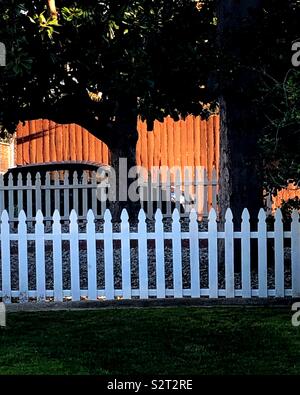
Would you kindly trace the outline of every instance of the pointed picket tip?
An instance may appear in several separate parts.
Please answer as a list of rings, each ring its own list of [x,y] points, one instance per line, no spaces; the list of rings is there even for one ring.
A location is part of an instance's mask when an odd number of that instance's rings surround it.
[[[162,221],[163,217],[161,210],[161,209],[158,208],[156,211],[155,216],[155,221]]]
[[[129,216],[127,210],[124,208],[121,213],[121,221],[124,222],[128,222],[129,218]]]
[[[93,221],[94,223],[95,217],[94,213],[92,209],[89,209],[87,213],[87,221],[92,223]]]
[[[233,220],[233,214],[231,209],[229,208],[228,207],[225,214],[225,218],[226,222],[232,222]]]
[[[209,221],[216,221],[217,217],[216,210],[213,208],[211,208],[209,212],[209,216],[208,217]]]
[[[4,210],[1,215],[1,219],[2,223],[10,221],[9,220],[9,216],[7,210]]]
[[[75,222],[73,223],[77,222],[78,218],[75,210],[73,209],[72,209],[70,214],[70,218],[69,216],[71,223]]]
[[[38,180],[42,179],[41,178],[41,176],[39,172],[37,172],[36,175],[35,179]]]
[[[250,221],[250,214],[248,209],[247,208],[243,208],[245,209],[243,210],[241,218],[242,218],[242,221]]]
[[[138,217],[138,221],[141,222],[145,222],[146,220],[146,215],[143,209],[140,209],[139,212]]]
[[[280,221],[278,222],[282,221],[283,215],[282,217],[282,212],[280,208],[277,208],[275,214],[275,221]]]
[[[32,173],[28,172],[26,177],[27,181],[27,182],[31,182],[32,176],[31,178],[31,174]]]
[[[36,214],[36,224],[43,224],[43,220],[44,218],[42,213],[41,210],[38,210]]]
[[[189,217],[190,221],[193,222],[197,221],[197,213],[195,209],[193,207],[190,212]]]
[[[22,183],[22,174],[19,172],[17,177],[18,183]]]
[[[293,210],[292,213],[291,217],[293,222],[295,221],[296,222],[300,221],[299,220],[299,214],[297,210]]]
[[[14,182],[13,181],[13,176],[11,172],[8,177],[9,184],[10,183]]]
[[[56,209],[53,214],[53,219],[54,223],[60,223],[61,218],[58,210]]]
[[[19,223],[22,222],[23,224],[26,220],[26,215],[24,210],[21,210],[18,217]]]
[[[110,221],[112,220],[112,216],[110,210],[108,209],[106,209],[104,215],[104,221]]]
[[[180,214],[178,209],[176,207],[173,211],[172,216],[173,221],[178,222],[180,219]]]
[[[262,207],[259,211],[258,216],[259,221],[265,221],[266,219],[266,213],[264,209]]]

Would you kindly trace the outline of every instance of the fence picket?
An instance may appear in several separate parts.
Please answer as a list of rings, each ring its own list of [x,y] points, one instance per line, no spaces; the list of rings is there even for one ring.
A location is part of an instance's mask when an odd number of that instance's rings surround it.
[[[139,275],[139,294],[140,298],[144,299],[148,299],[148,273],[147,250],[147,231],[146,216],[144,210],[141,209],[139,212],[138,221],[138,253]]]
[[[24,211],[22,210],[19,215],[18,220],[19,221],[18,228],[18,250],[19,272],[19,286],[20,302],[28,302],[28,256],[27,233],[26,216]]]
[[[121,253],[122,275],[122,290],[124,299],[131,299],[131,269],[130,248],[130,242],[129,221],[128,223],[129,217],[127,211],[124,209],[121,214]]]
[[[267,297],[268,292],[267,289],[267,232],[266,217],[265,210],[261,209],[258,215],[258,273],[258,291],[259,297]]]
[[[176,298],[180,298],[183,296],[182,273],[182,253],[181,236],[181,232],[180,215],[177,209],[174,209],[172,217],[172,235],[173,269],[173,274],[174,296]]]
[[[3,302],[7,303],[11,303],[11,276],[10,253],[10,234],[9,217],[8,213],[5,209],[1,215],[1,263],[2,285],[2,298]]]
[[[8,189],[9,187],[8,194],[8,209],[10,219],[15,217],[14,206],[15,208],[14,199],[13,182],[13,177],[12,173],[9,174],[8,183]]]
[[[4,181],[3,174],[0,174],[0,215],[5,209],[4,192]]]
[[[208,231],[208,243],[209,265],[209,298],[218,298],[218,240],[217,221],[217,217],[215,209],[211,209],[209,214]]]
[[[63,240],[69,241],[70,251],[70,264],[71,296],[74,301],[79,300],[82,296],[95,301],[100,295],[109,300],[121,295],[125,300],[137,296],[142,299],[151,297],[164,298],[171,296],[178,298],[189,296],[193,298],[204,296],[215,298],[222,296],[229,298],[240,296],[244,298],[253,296],[266,297],[300,296],[300,231],[299,214],[294,210],[290,230],[284,230],[281,210],[276,211],[274,229],[267,232],[266,215],[263,210],[259,211],[257,232],[250,232],[250,216],[247,209],[243,209],[241,231],[234,231],[232,211],[228,208],[225,218],[225,231],[218,232],[217,213],[212,208],[209,215],[208,231],[198,231],[197,212],[193,208],[189,216],[189,229],[182,233],[179,213],[176,208],[172,215],[172,230],[164,232],[163,213],[158,209],[155,215],[155,230],[148,233],[145,212],[140,209],[138,228],[137,232],[131,232],[126,209],[122,211],[120,232],[113,230],[111,214],[109,210],[105,211],[103,232],[96,234],[95,217],[93,210],[87,212],[87,224],[85,233],[79,233],[78,215],[73,209],[69,217],[70,224],[68,233],[62,233],[61,220],[65,220],[65,216],[61,217],[56,209],[52,218],[44,217],[40,209],[36,214],[34,232],[27,228],[27,223],[34,220],[27,217],[23,209],[19,212],[17,233],[10,227],[8,211],[4,210],[1,215],[0,234],[1,258],[1,282],[0,295],[5,302],[10,302],[12,297],[18,297],[20,302],[24,302],[34,295],[39,302],[54,294],[54,301],[61,301],[70,294],[70,289],[64,289],[63,258]],[[285,289],[284,252],[284,239],[291,239],[292,288]],[[258,289],[251,289],[251,239],[258,239]],[[97,287],[97,240],[104,240],[104,274],[105,284],[102,290]],[[121,263],[122,291],[114,288],[114,240],[121,245]],[[138,242],[138,263],[139,289],[133,288],[131,281],[131,239]],[[275,289],[268,289],[267,239],[274,239],[274,259]],[[241,241],[241,289],[235,289],[234,276],[234,243],[236,239]],[[87,245],[87,289],[80,289],[80,244],[83,239]],[[198,240],[208,240],[208,289],[201,288],[201,272],[206,269],[206,264],[203,268],[199,266],[203,258]],[[53,290],[46,290],[46,244],[53,245],[53,275],[54,283]],[[218,239],[223,239],[225,247],[225,289],[219,289],[218,246]],[[29,247],[31,242],[35,242],[36,280],[36,290],[29,290],[29,282],[33,274],[28,262]],[[148,248],[153,249],[153,241],[155,245],[155,262],[156,290],[149,286]],[[186,249],[186,240],[189,246],[189,268],[183,279],[183,265],[182,240]],[[172,242],[172,268],[165,266],[165,240]],[[11,268],[11,254],[18,257],[18,270]],[[45,231],[44,221],[53,220],[52,232]],[[173,276],[173,286],[165,283],[169,268]],[[11,252],[11,242],[18,242],[18,252]],[[11,284],[17,279],[19,283],[18,289],[11,290]],[[190,288],[184,287],[182,282],[187,280],[190,273]]]
[[[204,205],[205,198],[204,177],[204,167],[202,166],[197,166],[195,170],[196,177],[195,194],[195,208],[197,212],[200,216],[202,218],[206,210],[205,206]]]
[[[50,218],[52,212],[51,209],[51,193],[50,186],[51,182],[50,177],[50,173],[48,172],[46,173],[45,182],[45,214],[47,218]]]
[[[82,192],[82,215],[85,217],[87,213],[88,207],[88,202],[87,189],[86,187],[88,183],[87,174],[88,173],[83,173],[82,180],[82,187],[83,185]]]
[[[231,209],[227,209],[225,216],[225,294],[227,298],[234,298],[234,247],[233,224],[233,217]]]
[[[63,193],[64,201],[64,205],[63,210],[64,208],[64,215],[67,219],[70,213],[69,208],[69,172],[67,171],[65,171],[64,176],[64,186]]]
[[[32,219],[32,215],[33,211],[32,206],[32,178],[30,173],[28,173],[26,179],[26,185],[27,189],[26,191],[27,209],[27,216],[28,220]],[[31,222],[29,222],[29,225],[31,225]]]
[[[35,212],[37,216],[37,211],[42,209],[41,200],[41,177],[39,171],[36,175],[35,182]]]
[[[242,213],[241,236],[241,253],[242,287],[242,298],[251,298],[251,262],[250,239],[250,217],[248,209],[244,209]]]
[[[104,216],[104,232],[105,236],[104,243],[104,256],[105,278],[105,293],[106,299],[110,300],[114,299],[114,272],[113,249],[113,242],[112,225],[112,221],[111,223],[112,217],[110,211],[106,209]]]
[[[45,249],[44,232],[44,228],[43,217],[42,213],[39,209],[36,215],[35,235],[35,239],[36,267],[36,275],[37,297],[37,301],[42,301],[46,299],[46,290],[45,267]]]
[[[17,180],[18,191],[17,192],[17,215],[19,215],[20,211],[24,209],[23,202],[23,194],[22,185],[23,187],[22,174],[20,173],[18,173]]]
[[[80,282],[79,259],[79,251],[78,224],[77,220],[78,218],[76,212],[72,209],[70,216],[70,254],[71,276],[71,293],[73,301],[80,301]]]
[[[275,261],[275,293],[276,297],[284,297],[284,235],[283,230],[282,213],[280,209],[277,209],[275,214],[274,235],[274,239]]]
[[[96,262],[97,264],[96,251],[96,244],[95,221],[95,217],[93,211],[89,210],[87,214],[87,253],[88,275],[88,296],[89,300],[97,300],[97,269]]]
[[[193,209],[190,214],[189,233],[189,238],[190,242],[189,246],[190,254],[190,263],[191,281],[190,279],[191,285],[191,297],[195,298],[200,297],[200,280],[199,257],[199,238],[198,231],[197,212]]]
[[[164,298],[166,294],[165,273],[165,267],[164,244],[164,236],[163,217],[162,213],[160,209],[157,209],[155,216],[155,239],[156,261],[156,280],[157,298]]]
[[[60,221],[61,219],[58,210],[55,210],[53,216],[53,226],[52,230],[53,234],[53,267],[54,289],[54,301],[63,301],[63,277],[62,272],[63,274],[62,267],[62,242],[61,225]]]
[[[295,297],[300,297],[300,242],[299,244],[300,236],[300,230],[299,215],[297,211],[293,210],[292,216],[291,233],[292,239],[291,243],[292,255],[292,296]]]
[[[59,180],[59,174],[56,170],[54,173],[54,184],[55,188],[54,193],[54,209],[59,211],[60,213],[60,197]]]

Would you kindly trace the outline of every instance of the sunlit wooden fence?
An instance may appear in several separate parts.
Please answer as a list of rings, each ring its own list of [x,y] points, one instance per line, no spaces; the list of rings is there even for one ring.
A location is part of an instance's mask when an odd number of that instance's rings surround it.
[[[268,230],[264,209],[259,212],[257,231],[250,231],[248,210],[244,209],[240,232],[234,229],[231,209],[227,211],[225,229],[219,230],[214,208],[210,212],[207,230],[199,230],[196,211],[190,213],[188,228],[182,229],[179,212],[175,209],[172,215],[172,225],[168,230],[164,229],[163,217],[160,210],[156,211],[154,228],[149,230],[144,210],[140,210],[138,226],[133,230],[129,225],[127,211],[122,211],[122,221],[118,230],[112,225],[110,212],[105,210],[103,228],[99,228],[92,210],[87,211],[87,225],[82,229],[78,223],[78,217],[75,211],[71,211],[68,227],[62,226],[60,213],[55,210],[50,227],[45,226],[45,219],[39,210],[37,214],[34,228],[29,228],[24,210],[19,213],[17,231],[10,227],[8,211],[2,211],[0,231],[1,253],[0,298],[8,303],[14,300],[24,302],[31,300],[42,301],[48,299],[58,301],[69,300],[78,301],[82,299],[96,300],[100,298],[111,300],[116,298],[131,299],[164,298],[169,297],[178,298],[187,297],[232,298],[300,296],[300,226],[298,212],[293,213],[291,225],[288,230],[284,229],[280,209],[276,212],[274,229]],[[235,242],[241,243],[240,271],[237,268],[234,256]],[[258,256],[257,264],[252,265],[252,239],[258,243]],[[219,261],[219,241],[225,244],[223,262]],[[272,256],[268,258],[267,249],[268,242],[272,242]],[[289,246],[289,257],[286,256],[286,240]]]

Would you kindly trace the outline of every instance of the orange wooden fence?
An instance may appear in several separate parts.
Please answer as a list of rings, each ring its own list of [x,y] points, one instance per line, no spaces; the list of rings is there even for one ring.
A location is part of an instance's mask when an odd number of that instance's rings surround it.
[[[212,168],[218,166],[219,148],[219,116],[212,116],[207,122],[199,117],[189,116],[185,120],[175,121],[169,117],[165,118],[164,122],[155,121],[153,131],[147,132],[147,125],[139,119],[137,123],[139,138],[137,145],[137,164],[149,168],[153,166],[194,166],[201,165],[206,167],[210,176]],[[46,120],[34,120],[18,126],[16,134],[16,165],[61,161],[75,160],[79,161],[84,160],[109,164],[109,151],[106,145],[86,130],[76,124],[62,125]]]

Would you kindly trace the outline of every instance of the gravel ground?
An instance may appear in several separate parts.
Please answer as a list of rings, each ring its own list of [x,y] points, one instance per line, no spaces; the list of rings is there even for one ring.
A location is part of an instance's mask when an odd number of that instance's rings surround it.
[[[202,240],[199,244],[200,259],[199,263],[201,279],[201,288],[208,288],[208,251],[206,242]],[[182,246],[182,264],[183,284],[184,288],[190,288],[190,266],[189,262],[190,258],[188,241],[183,241]],[[28,252],[29,290],[36,290],[35,257],[35,246],[33,241],[28,242]],[[156,289],[155,254],[154,242],[148,242],[148,263],[149,289]],[[104,256],[103,241],[97,241],[97,283],[98,289],[104,289]],[[53,262],[52,245],[51,241],[46,241],[46,288],[49,290],[53,289]],[[122,289],[121,252],[120,245],[114,242],[114,271],[115,289]],[[63,241],[63,283],[64,289],[70,289],[70,261],[69,242]],[[80,281],[81,289],[87,289],[87,264],[86,241],[80,242]],[[166,288],[173,289],[172,261],[172,250],[170,242],[165,242],[165,256]],[[139,289],[138,270],[138,249],[136,243],[131,243],[131,261],[132,289]],[[18,259],[17,242],[12,242],[11,258],[12,276],[12,290],[18,290]],[[290,289],[291,285],[290,255],[290,251],[287,247],[285,250],[285,287]],[[268,288],[274,288],[274,268],[272,264],[268,269]],[[224,267],[219,267],[219,289],[225,289],[225,275]],[[252,288],[258,288],[258,277],[257,272],[253,271],[251,275]],[[241,273],[235,273],[235,289],[241,289]],[[171,226],[170,221],[164,220],[164,228],[166,232],[171,231]],[[181,221],[182,231],[188,231],[188,220]],[[103,224],[99,220],[96,224],[96,228],[98,232],[103,230]],[[148,231],[154,231],[154,223],[149,221],[147,224]],[[199,230],[207,230],[207,224],[203,222],[199,224]],[[81,233],[85,231],[85,224],[80,224],[79,228]],[[68,226],[66,223],[62,228],[63,233],[68,231]],[[136,231],[137,227],[133,224],[130,231]],[[114,231],[118,231],[119,225],[114,225]],[[48,226],[45,232],[50,232],[52,228]],[[33,232],[34,228],[29,228],[28,231]]]

